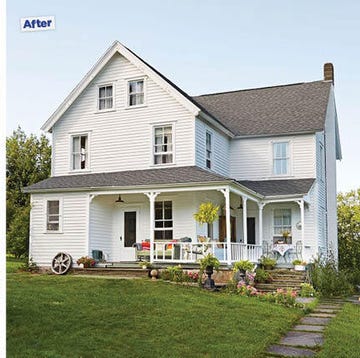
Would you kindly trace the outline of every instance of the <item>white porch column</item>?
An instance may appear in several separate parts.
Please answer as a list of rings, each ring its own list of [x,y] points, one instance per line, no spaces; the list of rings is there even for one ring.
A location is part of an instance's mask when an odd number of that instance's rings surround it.
[[[85,247],[86,256],[92,256],[90,252],[90,239],[91,235],[90,230],[90,218],[91,204],[96,195],[90,194],[88,196],[88,201],[86,217],[87,218],[86,235],[87,239]]]
[[[154,255],[154,226],[155,210],[154,205],[156,197],[159,195],[159,192],[150,192],[144,194],[147,195],[149,199],[150,207],[150,263],[153,263]]]
[[[265,204],[260,202],[258,203],[259,215],[258,229],[259,235],[259,245],[263,245],[263,209],[265,205]]]
[[[242,195],[243,211],[243,236],[245,247],[245,255],[244,259],[247,260],[248,256],[247,245],[247,197],[243,196]]]
[[[302,250],[302,259],[304,259],[305,251],[305,233],[304,228],[305,230],[304,219],[304,200],[299,200],[297,202],[300,208],[301,216],[301,232]]]
[[[230,211],[230,191],[228,187],[222,190],[221,191],[225,198],[226,221],[226,230],[227,250],[227,261],[228,265],[231,265],[231,230]]]

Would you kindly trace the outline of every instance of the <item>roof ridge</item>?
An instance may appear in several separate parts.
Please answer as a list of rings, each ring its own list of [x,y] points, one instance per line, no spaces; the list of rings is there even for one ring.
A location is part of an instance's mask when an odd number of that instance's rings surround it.
[[[193,96],[192,95],[193,98],[200,97],[216,95],[227,94],[238,92],[242,92],[259,90],[275,88],[284,87],[294,86],[321,82],[328,82],[330,81],[316,80],[318,81],[302,82],[287,84],[282,84],[270,86],[251,88],[243,89],[227,91],[217,92],[204,94]]]

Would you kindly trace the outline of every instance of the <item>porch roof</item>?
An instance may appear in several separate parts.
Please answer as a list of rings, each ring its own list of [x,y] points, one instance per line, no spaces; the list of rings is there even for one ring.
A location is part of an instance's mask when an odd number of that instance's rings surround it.
[[[83,174],[60,176],[54,176],[24,188],[23,191],[28,193],[35,192],[62,190],[67,190],[71,189],[78,190],[114,188],[158,185],[181,184],[219,183],[226,184],[233,183],[234,180],[207,170],[194,166],[187,166],[183,167],[161,168],[151,169],[103,173]]]
[[[238,181],[240,184],[258,194],[265,197],[281,196],[298,195],[303,195],[307,194],[310,190],[315,180],[314,178],[308,178],[304,179],[299,179],[277,180],[272,180],[250,181],[246,180],[242,181]]]

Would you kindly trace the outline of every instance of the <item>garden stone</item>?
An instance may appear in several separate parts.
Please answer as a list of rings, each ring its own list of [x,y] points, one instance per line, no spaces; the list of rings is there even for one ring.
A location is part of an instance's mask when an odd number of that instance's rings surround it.
[[[307,316],[312,317],[320,317],[331,318],[336,316],[336,314],[326,313],[315,312],[310,314]]]
[[[323,344],[323,336],[321,333],[305,332],[294,331],[290,331],[281,339],[280,344],[294,346],[315,347]]]
[[[293,330],[298,331],[308,331],[319,332],[324,331],[325,327],[326,326],[310,325],[295,325],[297,326],[293,327]]]
[[[325,325],[329,323],[330,319],[330,318],[312,317],[303,317],[300,321],[301,324],[318,325]]]
[[[269,353],[275,354],[280,356],[291,357],[311,357],[315,355],[315,352],[312,351],[308,349],[304,349],[292,347],[277,345],[271,345],[267,351]]]

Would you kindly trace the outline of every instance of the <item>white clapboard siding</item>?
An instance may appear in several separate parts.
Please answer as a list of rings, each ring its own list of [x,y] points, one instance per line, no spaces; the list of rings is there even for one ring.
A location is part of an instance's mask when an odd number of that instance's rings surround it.
[[[212,135],[212,166],[211,170],[222,175],[227,176],[229,175],[230,146],[230,139],[226,135],[222,134],[218,131],[210,127],[205,123],[201,120],[197,118],[195,124],[195,145],[196,165],[202,168],[206,168],[206,131],[209,131]]]
[[[316,197],[315,204],[316,210],[317,228],[318,244],[320,252],[325,254],[327,245],[326,224],[326,199],[325,170],[326,172],[325,163],[325,153],[324,136],[324,132],[320,132],[316,134],[316,169],[317,167],[316,176]],[[323,147],[323,151],[320,150],[321,145]]]
[[[273,161],[272,146],[273,142],[278,141],[289,141],[290,145],[290,173],[289,178],[314,178],[316,174],[316,144],[315,135],[310,134],[306,135],[258,138],[249,138],[235,139],[231,141],[230,154],[230,177],[240,180],[258,180],[279,178],[272,175],[272,165]]]
[[[60,252],[65,252],[71,255],[74,260],[86,254],[87,232],[87,215],[88,195],[83,193],[79,194],[68,193],[59,195],[53,194],[32,194],[31,224],[30,227],[30,255],[35,263],[41,266],[50,266],[51,261],[56,254]],[[46,200],[56,200],[60,199],[62,203],[62,233],[46,233]]]
[[[90,166],[91,172],[104,172],[143,169],[148,169],[152,164],[152,125],[173,123],[175,132],[175,164],[179,166],[194,165],[195,161],[194,148],[194,116],[167,92],[158,85],[150,78],[146,78],[146,105],[138,108],[127,108],[126,103],[127,99],[126,90],[128,79],[141,77],[143,73],[121,55],[116,54],[73,104],[69,108],[53,128],[54,138],[53,159],[54,157],[53,176],[71,174],[70,167],[70,135],[89,132],[90,138]],[[98,112],[96,108],[97,103],[98,87],[102,83],[113,83],[115,88],[115,111]]]
[[[333,87],[330,92],[329,100],[325,123],[325,131],[326,143],[325,147],[326,159],[326,183],[327,221],[328,246],[336,259],[338,255],[337,249],[338,245],[337,238],[337,213],[336,168],[336,122],[337,120]]]

